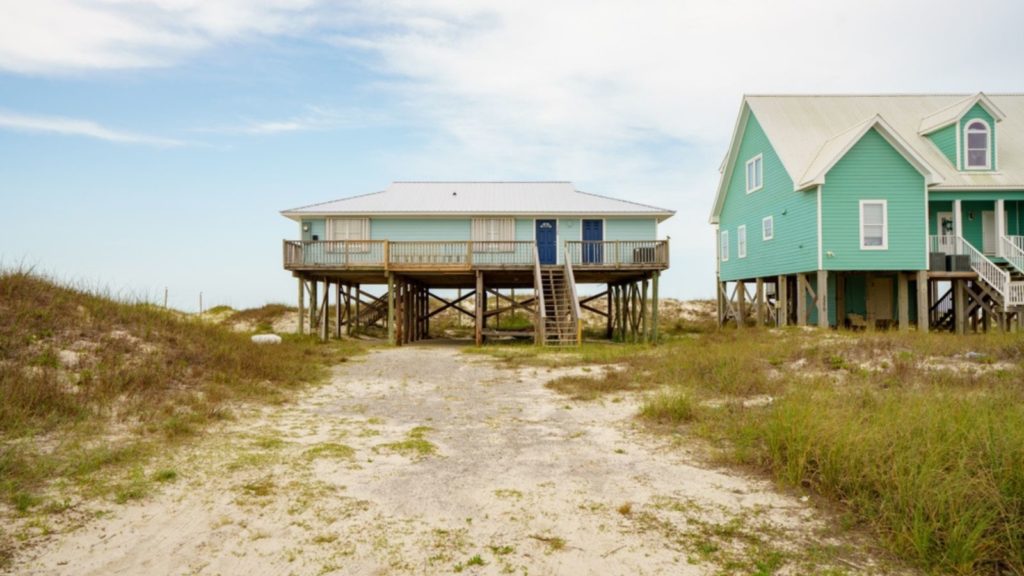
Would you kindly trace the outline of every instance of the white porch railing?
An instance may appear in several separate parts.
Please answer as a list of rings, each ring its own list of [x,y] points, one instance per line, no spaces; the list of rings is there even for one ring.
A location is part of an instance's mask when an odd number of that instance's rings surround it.
[[[930,236],[930,251],[969,256],[972,270],[1003,297],[1005,307],[1015,306],[1024,304],[1024,282],[1013,283],[1008,272],[1002,269],[962,237],[961,236]]]
[[[1018,271],[1024,272],[1024,248],[1017,242],[1013,239],[1024,239],[1024,237],[1010,237],[1004,236],[1000,239],[1002,251],[1001,251],[1004,258]]]

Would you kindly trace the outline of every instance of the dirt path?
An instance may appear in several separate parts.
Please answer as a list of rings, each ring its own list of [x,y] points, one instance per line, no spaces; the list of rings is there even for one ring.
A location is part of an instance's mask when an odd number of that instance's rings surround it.
[[[247,576],[290,574],[686,574],[804,572],[841,557],[861,557],[857,552],[833,552],[840,543],[827,538],[828,524],[798,499],[777,493],[768,484],[707,467],[671,438],[652,435],[635,428],[636,397],[626,396],[593,403],[571,402],[542,385],[565,370],[508,370],[450,347],[416,346],[378,351],[339,367],[331,382],[308,393],[299,402],[240,419],[213,440],[177,459],[178,482],[148,501],[116,508],[106,517],[34,549],[13,571],[31,574],[243,574]],[[839,563],[844,573],[865,571]]]

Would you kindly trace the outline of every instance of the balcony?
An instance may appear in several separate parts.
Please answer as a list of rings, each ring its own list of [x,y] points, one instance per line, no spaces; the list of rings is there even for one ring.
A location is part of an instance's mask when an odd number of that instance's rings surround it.
[[[396,241],[374,240],[322,241],[284,240],[283,245],[284,268],[289,270],[416,271],[450,271],[518,269],[522,270],[534,268],[537,256],[536,243],[532,241]],[[662,270],[668,268],[669,258],[668,242],[663,240],[645,240],[641,241],[569,241],[564,243],[564,255],[571,259],[573,268],[587,270]]]

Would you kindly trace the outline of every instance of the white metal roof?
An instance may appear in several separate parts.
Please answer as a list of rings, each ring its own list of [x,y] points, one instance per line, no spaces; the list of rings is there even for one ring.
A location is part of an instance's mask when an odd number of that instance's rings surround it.
[[[933,190],[973,189],[977,190],[1024,189],[1024,94],[976,94],[888,95],[753,95],[744,97],[728,154],[721,167],[722,175],[712,217],[714,223],[724,198],[724,190],[748,113],[755,116],[797,189],[818,181],[822,167],[830,167],[849,149],[847,136],[861,134],[861,128],[877,123],[890,131],[890,141],[905,145],[904,155],[917,159]],[[996,119],[996,145],[997,171],[987,172],[958,170],[928,138],[927,133],[957,120],[976,103],[981,103]]]
[[[671,216],[673,211],[634,202],[578,191],[571,182],[394,182],[385,190],[287,210],[281,214],[293,219],[314,215],[398,215],[405,216],[428,215],[433,216],[456,215],[587,215],[652,216],[662,220]]]
[[[998,168],[997,172],[980,172],[960,171],[932,144],[928,137],[919,133],[923,119],[949,108],[966,112],[957,105],[975,99],[979,95],[953,95],[837,96],[750,96],[745,99],[794,182],[798,182],[827,141],[876,116],[880,116],[903,141],[907,142],[920,157],[939,172],[941,183],[935,185],[944,189],[961,187],[990,188],[1024,187],[1024,95],[991,95],[987,97],[1005,116],[996,129],[997,137],[996,151]]]

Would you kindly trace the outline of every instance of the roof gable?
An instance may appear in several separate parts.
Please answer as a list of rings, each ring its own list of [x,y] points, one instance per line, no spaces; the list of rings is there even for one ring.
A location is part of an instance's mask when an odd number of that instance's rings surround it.
[[[804,175],[814,171],[811,164],[817,162],[826,144],[863,125],[876,116],[883,118],[891,135],[924,164],[931,168],[935,175],[930,185],[935,189],[1024,189],[1024,94],[966,95],[951,95],[797,96],[746,96],[744,103],[757,118],[791,179],[796,183],[807,181]],[[992,107],[1002,119],[998,136],[998,170],[981,172],[961,171],[949,163],[943,153],[920,132],[923,118],[936,118],[970,110],[976,104]],[[832,146],[840,147],[838,142],[832,142]]]
[[[994,118],[996,122],[1000,122],[1005,118],[1005,114],[992,101],[988,96],[980,92],[923,118],[919,130],[920,134],[927,135],[946,127],[955,124],[975,106],[980,105]]]
[[[801,178],[795,185],[798,190],[824,184],[826,175],[843,156],[872,129],[876,130],[887,142],[924,176],[928,185],[942,182],[942,178],[935,169],[914,150],[912,146],[901,137],[881,115],[876,116],[856,125],[823,143],[817,155],[809,165]]]
[[[672,216],[673,211],[644,204],[578,191],[571,182],[394,182],[384,191],[349,197],[283,211],[284,216],[295,219],[313,215],[344,215],[348,214],[409,216],[478,215],[609,215],[658,217],[659,221]]]

